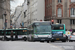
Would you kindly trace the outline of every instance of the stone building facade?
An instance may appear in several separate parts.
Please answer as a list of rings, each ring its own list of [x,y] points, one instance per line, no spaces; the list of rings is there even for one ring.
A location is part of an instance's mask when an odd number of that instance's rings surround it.
[[[0,0],[0,29],[4,28],[5,26],[4,27],[5,19],[4,13],[6,12],[7,16],[6,14],[7,24],[7,28],[10,28],[10,0]]]
[[[52,15],[52,0],[45,0],[45,20],[50,20],[50,18]]]
[[[27,0],[27,10],[25,20],[25,25],[26,23],[25,27],[26,27],[35,21],[40,21],[40,20],[44,21],[45,11],[45,0]]]
[[[46,0],[45,0],[45,4],[46,6],[45,5],[45,20],[47,21],[51,21],[52,18],[54,20],[54,24],[55,23],[65,24],[66,25],[66,29],[69,29],[67,30],[71,29],[75,29],[75,0],[48,0],[50,1]],[[46,12],[46,10],[47,10],[50,9],[49,12]],[[50,4],[48,6],[47,3],[48,3]],[[50,8],[46,8],[47,7],[48,7]],[[47,1],[48,1],[49,2],[47,2]]]

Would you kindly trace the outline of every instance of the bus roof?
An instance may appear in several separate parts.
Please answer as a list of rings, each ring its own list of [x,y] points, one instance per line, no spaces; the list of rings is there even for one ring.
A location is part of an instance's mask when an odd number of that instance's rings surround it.
[[[54,25],[66,25],[64,24],[51,24]]]
[[[23,28],[21,29],[5,29],[8,30],[27,30],[27,28]]]
[[[28,25],[28,27],[35,23],[42,23],[46,22],[47,24],[47,22],[52,23],[49,21],[34,21],[32,24]]]
[[[51,22],[49,21],[35,21],[32,23],[36,23],[47,22]]]
[[[16,28],[12,29],[7,29],[5,30],[27,30],[27,28],[15,29]],[[1,31],[4,30],[6,29],[4,29],[0,29]]]

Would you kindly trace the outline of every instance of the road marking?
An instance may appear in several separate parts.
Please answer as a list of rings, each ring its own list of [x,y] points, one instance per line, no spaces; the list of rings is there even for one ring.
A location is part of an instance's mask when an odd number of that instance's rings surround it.
[[[74,49],[74,46],[58,46],[63,48],[66,49],[72,49],[70,50]]]
[[[66,50],[62,48],[53,44],[49,43],[50,44],[56,47],[61,49],[62,50]]]

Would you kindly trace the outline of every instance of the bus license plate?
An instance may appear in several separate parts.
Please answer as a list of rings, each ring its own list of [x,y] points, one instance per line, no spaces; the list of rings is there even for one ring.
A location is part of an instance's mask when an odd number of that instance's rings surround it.
[[[46,39],[42,39],[40,40],[44,40]]]
[[[59,40],[59,38],[56,38],[56,40]]]

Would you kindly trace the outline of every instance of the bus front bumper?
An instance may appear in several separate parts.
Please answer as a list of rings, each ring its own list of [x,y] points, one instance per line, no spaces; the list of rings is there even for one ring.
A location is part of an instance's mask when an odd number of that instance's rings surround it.
[[[37,41],[50,41],[52,39],[50,38],[35,38],[32,40]]]

